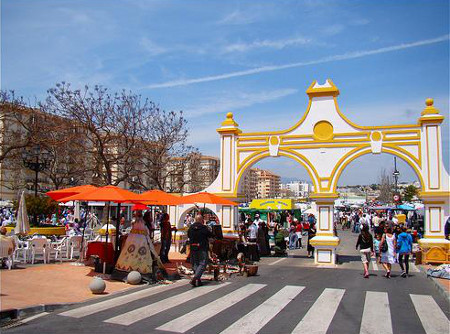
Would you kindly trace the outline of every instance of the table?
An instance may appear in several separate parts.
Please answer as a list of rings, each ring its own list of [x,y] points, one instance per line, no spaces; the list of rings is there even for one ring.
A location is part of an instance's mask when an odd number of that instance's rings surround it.
[[[108,242],[109,243],[94,241],[92,241],[87,244],[86,259],[89,259],[89,257],[94,255],[98,256],[101,260],[107,263],[112,264],[114,263],[114,249],[112,243]]]

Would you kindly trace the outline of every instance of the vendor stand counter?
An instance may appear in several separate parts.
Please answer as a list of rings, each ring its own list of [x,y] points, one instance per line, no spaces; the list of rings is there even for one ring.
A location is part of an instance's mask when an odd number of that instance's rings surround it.
[[[109,264],[113,264],[114,262],[114,249],[112,243],[108,242],[108,243],[97,241],[92,241],[87,244],[86,259],[88,259],[92,256],[98,256],[102,262],[105,262]]]

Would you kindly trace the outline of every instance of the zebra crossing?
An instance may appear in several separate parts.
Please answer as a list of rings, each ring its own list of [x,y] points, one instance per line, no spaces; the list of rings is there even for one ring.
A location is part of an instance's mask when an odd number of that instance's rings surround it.
[[[153,333],[163,332],[182,333],[188,332],[205,333],[221,333],[225,334],[238,333],[247,334],[264,332],[264,327],[278,321],[281,314],[290,310],[295,316],[289,318],[292,323],[290,333],[309,333],[326,334],[335,317],[342,308],[342,300],[346,294],[352,294],[351,290],[332,288],[324,288],[315,300],[309,300],[308,287],[293,284],[276,286],[260,283],[240,284],[236,282],[212,283],[193,289],[186,286],[186,282],[181,282],[168,286],[147,288],[133,293],[88,305],[78,307],[58,314],[63,317],[78,319],[94,316],[96,320],[104,324],[113,324],[125,328],[143,325]],[[397,333],[402,333],[399,325],[395,326],[396,310],[391,308],[389,292],[380,291],[364,291],[363,313],[356,321],[360,322],[359,334],[393,334],[395,329]],[[416,313],[411,315],[417,318],[422,327],[418,329],[417,333],[449,334],[450,324],[447,316],[431,295],[408,294],[407,302],[412,304]],[[216,317],[230,315],[234,320],[230,323],[203,331],[202,326],[212,323]],[[169,319],[157,316],[166,311],[174,316]],[[248,300],[255,300],[256,296],[261,300],[258,304],[253,303],[249,305]],[[295,313],[307,304],[307,311]],[[132,308],[123,312],[123,305],[128,305]],[[171,295],[167,296],[167,291],[173,291]],[[138,300],[141,304],[133,308]],[[179,311],[184,306],[183,312]]]

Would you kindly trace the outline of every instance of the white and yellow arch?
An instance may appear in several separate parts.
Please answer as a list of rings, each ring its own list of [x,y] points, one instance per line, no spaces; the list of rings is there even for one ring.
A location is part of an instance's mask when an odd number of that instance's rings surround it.
[[[306,169],[313,183],[315,192],[311,197],[316,200],[318,216],[318,234],[311,242],[316,246],[315,259],[317,263],[335,264],[336,247],[339,243],[339,238],[333,236],[333,211],[334,201],[338,196],[336,190],[339,178],[346,166],[362,155],[388,153],[399,157],[409,164],[414,170],[421,184],[421,196],[424,200],[426,213],[425,236],[421,241],[421,246],[427,249],[437,246],[442,252],[434,251],[434,257],[443,257],[447,252],[450,243],[444,239],[444,216],[449,214],[449,177],[442,163],[441,130],[440,126],[444,118],[434,106],[432,99],[426,99],[426,106],[416,124],[384,126],[360,126],[352,122],[342,114],[337,103],[338,89],[331,80],[327,80],[323,85],[313,82],[306,92],[309,97],[309,104],[303,117],[292,127],[284,131],[243,133],[233,118],[233,113],[228,113],[225,120],[217,130],[220,135],[221,145],[221,167],[218,178],[205,190],[237,201],[244,196],[240,192],[241,180],[250,167],[258,161],[267,157],[278,157],[282,156],[294,159]],[[235,228],[237,221],[237,208],[219,206],[214,208],[224,219],[222,223],[225,230]]]

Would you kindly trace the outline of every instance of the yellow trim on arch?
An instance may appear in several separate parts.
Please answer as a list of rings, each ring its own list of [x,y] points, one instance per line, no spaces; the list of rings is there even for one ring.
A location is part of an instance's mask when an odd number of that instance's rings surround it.
[[[317,172],[315,168],[311,166],[309,161],[301,155],[295,152],[287,151],[280,149],[278,153],[279,156],[284,156],[293,159],[298,162],[306,169],[316,190],[319,182]],[[238,172],[238,176],[235,183],[235,189],[239,189],[238,188],[241,178],[244,174],[247,168],[251,167],[255,163],[262,159],[270,156],[270,152],[261,153],[263,152],[258,152],[252,159],[246,162],[239,168]],[[306,160],[308,164],[301,160],[302,158]],[[308,169],[312,167],[313,174],[310,169]]]
[[[275,131],[269,132],[257,132],[241,133],[240,136],[261,136],[259,135],[268,136],[280,134],[285,134],[290,132],[294,130],[300,126],[306,118],[310,110],[312,102],[310,98],[307,108],[306,112],[305,112],[300,120],[294,125],[286,130]]]
[[[239,173],[243,166],[247,164],[248,162],[249,161],[258,155],[265,152],[268,152],[268,148],[263,148],[265,149],[258,149],[254,150],[255,152],[251,154],[247,157],[241,162],[240,163],[240,158],[239,153],[244,150],[239,150],[237,151],[238,155],[238,165],[237,172]],[[252,150],[247,150],[250,151]]]
[[[355,128],[363,130],[377,130],[381,129],[408,128],[415,128],[420,129],[420,126],[416,124],[397,125],[381,126],[361,126],[349,120],[340,110],[336,97],[333,98],[335,104],[336,110],[341,117],[350,125]]]
[[[417,158],[409,152],[403,148],[398,145],[405,145],[405,143],[391,143],[387,144],[383,143],[383,147],[387,147],[398,150],[410,157],[414,162],[416,162],[420,169],[421,168],[422,168],[421,158],[420,154],[419,157]],[[414,144],[419,148],[420,143],[419,141],[417,144]],[[420,149],[418,151],[418,153],[420,153]]]
[[[368,149],[364,149],[357,153],[352,155],[351,156],[347,155],[347,160],[343,162],[338,162],[339,169],[335,173],[331,175],[332,180],[331,184],[333,185],[333,192],[336,192],[337,184],[340,177],[343,171],[345,170],[346,166],[359,157],[366,154],[373,153],[369,147]],[[413,163],[408,156],[405,156],[401,153],[395,150],[396,149],[382,147],[381,150],[382,152],[391,154],[397,156],[406,162],[410,166],[412,167],[416,174],[421,184],[422,189],[425,189],[425,183],[423,179],[420,171],[418,167]]]

